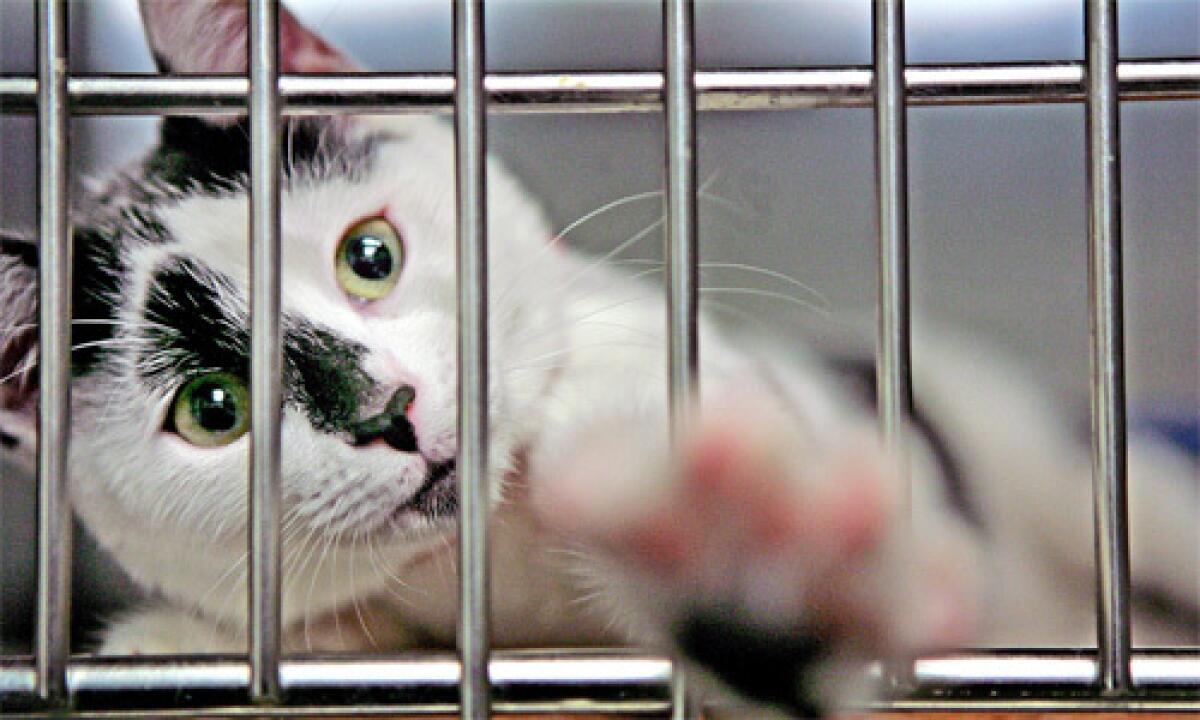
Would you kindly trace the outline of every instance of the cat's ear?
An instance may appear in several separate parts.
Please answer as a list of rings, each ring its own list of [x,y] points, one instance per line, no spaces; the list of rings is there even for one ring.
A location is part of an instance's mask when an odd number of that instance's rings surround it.
[[[149,44],[160,71],[171,74],[244,74],[248,66],[248,0],[140,0],[141,12]],[[249,172],[248,118],[242,117],[205,116],[201,117],[169,116],[162,121],[159,150],[150,159],[151,170],[168,183],[183,187],[198,185],[226,185]],[[360,70],[354,61],[303,25],[284,7],[279,8],[279,61],[281,73],[346,73]],[[343,117],[286,118],[280,139],[286,167],[323,154],[334,155],[352,122]]]
[[[153,55],[162,72],[177,74],[205,74],[244,73],[248,67],[248,3],[244,0],[140,0],[142,18]],[[303,25],[284,7],[279,8],[279,61],[281,73],[334,73],[353,72],[360,69],[356,63]]]
[[[0,230],[0,454],[16,457],[26,463],[31,463],[35,452],[35,433],[37,398],[37,318],[38,308],[37,293],[38,251],[36,242],[32,238]]]

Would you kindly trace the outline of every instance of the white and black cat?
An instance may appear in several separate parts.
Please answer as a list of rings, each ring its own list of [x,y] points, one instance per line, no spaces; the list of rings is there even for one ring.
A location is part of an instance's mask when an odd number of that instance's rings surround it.
[[[664,317],[658,291],[560,246],[538,205],[499,163],[489,165],[495,641],[500,646],[629,642],[681,647],[705,668],[752,696],[798,710],[829,701],[843,691],[841,668],[868,655],[971,641],[1020,645],[1088,642],[1092,628],[1089,464],[1084,449],[1033,387],[986,350],[937,342],[938,362],[922,363],[911,524],[896,519],[904,504],[874,438],[871,412],[841,372],[758,342],[729,338],[704,323],[701,412],[676,453],[667,451]],[[283,448],[285,644],[288,650],[365,650],[451,644],[455,630],[456,370],[454,163],[451,129],[433,118],[399,116],[289,119],[283,134]],[[231,651],[244,649],[248,414],[248,142],[244,122],[172,117],[163,120],[160,143],[140,163],[109,176],[75,213],[71,490],[75,511],[93,535],[158,602],[112,622],[98,650],[106,654]],[[1197,605],[1195,467],[1164,445],[1134,447],[1133,548],[1137,584],[1182,609]],[[0,435],[5,453],[29,462],[35,445],[37,247],[31,240],[7,234],[0,243]],[[234,0],[142,0],[150,42],[162,70],[177,73],[243,72],[246,66],[245,7]],[[353,71],[356,65],[282,11],[281,64],[285,72]],[[1194,642],[1185,621],[1157,618],[1137,626],[1147,640]],[[797,684],[797,672],[823,681]]]

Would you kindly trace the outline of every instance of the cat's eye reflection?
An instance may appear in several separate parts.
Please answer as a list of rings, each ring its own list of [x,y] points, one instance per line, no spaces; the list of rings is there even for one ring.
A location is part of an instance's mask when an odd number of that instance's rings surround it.
[[[343,290],[351,296],[361,300],[370,301],[381,299],[396,285],[403,263],[403,249],[398,231],[386,219],[377,217],[356,223],[349,228],[339,244],[336,256],[336,277]]]
[[[167,429],[172,430],[194,445],[205,447],[215,447],[229,444],[245,434],[249,427],[249,394],[244,382],[232,374],[217,372],[203,375],[192,380],[182,387],[173,402]]]

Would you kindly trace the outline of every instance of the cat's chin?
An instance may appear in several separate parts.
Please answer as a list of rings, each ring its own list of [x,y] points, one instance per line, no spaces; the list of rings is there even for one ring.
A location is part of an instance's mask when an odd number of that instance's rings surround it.
[[[413,496],[401,503],[385,518],[372,529],[363,534],[366,538],[393,539],[407,539],[420,535],[445,533],[451,531],[456,523],[459,500],[458,479],[455,459],[431,465],[424,483]]]

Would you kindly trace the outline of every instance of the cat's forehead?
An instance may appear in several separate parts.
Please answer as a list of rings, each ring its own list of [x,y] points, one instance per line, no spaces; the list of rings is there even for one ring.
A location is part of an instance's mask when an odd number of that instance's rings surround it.
[[[368,218],[387,217],[398,229],[410,254],[421,244],[419,255],[425,260],[445,245],[443,264],[451,262],[448,244],[428,241],[431,236],[453,232],[452,217],[438,218],[448,206],[432,197],[422,201],[421,194],[430,192],[428,183],[420,183],[384,166],[383,171],[355,178],[336,176],[291,185],[281,193],[281,270],[289,285],[302,285],[311,291],[330,285],[338,243],[350,227]],[[238,191],[218,194],[200,193],[180,198],[157,211],[165,242],[158,249],[168,254],[188,257],[221,274],[236,278],[249,277],[250,239],[250,206],[248,193]]]

